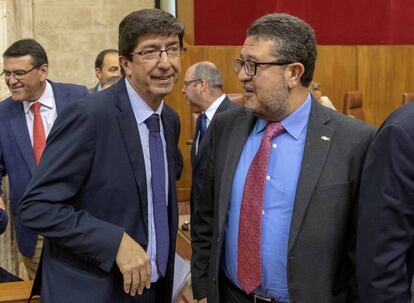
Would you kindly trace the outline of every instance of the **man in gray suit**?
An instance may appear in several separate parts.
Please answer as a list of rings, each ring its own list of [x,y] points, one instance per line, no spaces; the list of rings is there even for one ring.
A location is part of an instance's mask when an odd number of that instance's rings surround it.
[[[354,213],[361,170],[366,151],[375,130],[362,122],[345,116],[321,105],[309,94],[308,87],[312,80],[317,51],[314,30],[301,19],[285,14],[272,14],[261,17],[250,26],[239,59],[235,60],[235,70],[244,89],[245,108],[231,110],[217,116],[211,127],[210,148],[200,207],[192,219],[192,281],[194,297],[201,302],[233,302],[332,303],[357,302],[353,257],[354,253],[355,226]]]
[[[202,185],[206,171],[207,157],[207,149],[210,136],[209,127],[215,116],[219,113],[232,108],[239,107],[234,103],[232,103],[228,97],[223,93],[222,86],[223,82],[221,74],[217,67],[211,62],[205,61],[201,61],[190,66],[187,70],[184,77],[184,86],[182,91],[185,95],[189,104],[196,106],[203,112],[196,121],[196,125],[191,152],[192,174],[192,182],[190,200],[191,213],[194,213],[198,207]]]

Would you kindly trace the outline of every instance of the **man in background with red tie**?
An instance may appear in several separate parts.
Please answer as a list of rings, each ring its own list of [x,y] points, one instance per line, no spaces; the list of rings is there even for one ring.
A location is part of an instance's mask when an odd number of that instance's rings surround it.
[[[48,72],[48,59],[45,50],[39,43],[32,39],[24,39],[14,42],[3,54],[3,68],[2,75],[12,96],[0,102],[0,184],[2,178],[8,174],[10,187],[10,203],[19,251],[22,257],[30,279],[34,278],[39,261],[43,241],[42,237],[22,226],[17,216],[17,203],[21,198],[40,160],[47,137],[57,116],[65,107],[88,94],[86,87],[77,85],[56,83],[47,80]]]
[[[312,80],[317,51],[314,30],[301,19],[285,14],[270,14],[260,18],[250,26],[239,59],[235,60],[234,67],[244,90],[245,108],[226,112],[218,116],[210,127],[211,137],[205,181],[198,211],[192,216],[192,282],[194,297],[201,302],[218,303],[277,302],[284,303],[357,302],[353,261],[355,228],[354,213],[361,170],[366,151],[375,130],[364,123],[327,109],[319,104],[307,90]]]

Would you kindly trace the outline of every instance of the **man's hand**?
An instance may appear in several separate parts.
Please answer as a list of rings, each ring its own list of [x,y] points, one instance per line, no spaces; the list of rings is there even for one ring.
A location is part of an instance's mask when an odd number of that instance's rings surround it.
[[[5,205],[2,198],[0,196],[0,209],[5,209]]]
[[[128,235],[129,234],[124,233],[120,244],[116,258],[116,262],[123,276],[125,293],[135,296],[137,293],[141,295],[145,286],[149,290],[151,283],[151,269],[150,260],[148,256],[141,246]]]
[[[207,298],[205,298],[197,300],[197,303],[207,303]]]

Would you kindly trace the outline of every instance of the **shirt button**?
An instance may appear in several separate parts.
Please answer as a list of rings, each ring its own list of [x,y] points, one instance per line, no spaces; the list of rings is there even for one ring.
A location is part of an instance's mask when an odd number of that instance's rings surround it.
[[[265,213],[265,210],[262,210],[262,215],[266,214]]]
[[[275,142],[273,145],[272,143],[272,146],[275,150],[278,146]]]
[[[270,176],[266,176],[266,180],[270,181],[269,180],[272,178]]]

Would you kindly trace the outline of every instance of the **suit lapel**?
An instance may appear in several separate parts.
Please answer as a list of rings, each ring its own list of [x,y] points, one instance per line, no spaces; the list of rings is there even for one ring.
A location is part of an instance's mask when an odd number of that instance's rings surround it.
[[[148,210],[147,187],[145,169],[145,164],[143,156],[141,141],[137,124],[130,102],[125,83],[124,81],[119,81],[114,92],[116,95],[116,106],[118,110],[117,119],[123,139],[133,170],[136,183],[137,183],[139,192],[144,223],[146,230],[146,235],[148,230],[148,220],[147,216]]]
[[[210,128],[207,128],[207,130],[203,138],[198,147],[198,151],[196,155],[194,154],[195,156],[193,164],[194,169],[197,169],[196,168],[200,162],[201,157],[207,148],[209,144],[208,144],[210,140]],[[211,126],[211,124],[218,113],[222,112],[227,109],[228,106],[231,101],[226,97],[217,109],[210,124]],[[195,137],[193,141],[193,145],[195,144],[194,143],[197,138],[197,133],[199,129],[200,119],[201,121],[201,115],[200,115],[197,120],[197,125]]]
[[[172,189],[173,188],[171,188],[174,183],[175,178],[176,174],[175,171],[175,167],[174,163],[178,160],[174,158],[175,154],[173,149],[175,148],[174,133],[174,131],[171,125],[169,120],[166,116],[167,114],[165,108],[165,104],[163,110],[161,114],[161,119],[164,131],[164,137],[166,144],[166,152],[168,163],[168,178],[169,182],[168,191],[168,196],[169,195]]]
[[[219,231],[223,231],[226,219],[227,211],[230,200],[233,179],[238,162],[245,143],[257,119],[251,114],[245,111],[244,113],[237,117],[233,124],[234,125],[229,138],[228,148],[226,148],[225,163],[223,170],[223,174],[220,182],[221,186],[220,185],[221,190],[219,194],[218,219]]]
[[[35,165],[33,150],[28,129],[22,102],[13,102],[11,108],[11,113],[10,122],[11,128],[17,143],[19,149],[26,163],[30,170],[31,174],[33,174],[36,168]]]
[[[308,128],[301,169],[296,192],[289,241],[289,250],[292,248],[296,239],[305,215],[326,160],[334,134],[334,130],[327,125],[330,120],[330,118],[327,113],[322,111],[321,106],[313,99],[310,116],[308,124]]]
[[[201,120],[201,114],[197,117],[195,131],[191,148],[191,160],[193,172],[195,170],[197,158],[198,158],[196,154],[196,150],[197,138],[200,126]]]
[[[70,99],[68,98],[69,94],[70,93],[66,90],[61,89],[63,88],[58,89],[56,84],[50,81],[49,82],[52,87],[54,96],[57,114],[59,114],[69,103]]]

